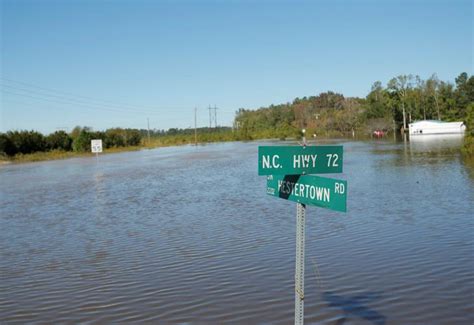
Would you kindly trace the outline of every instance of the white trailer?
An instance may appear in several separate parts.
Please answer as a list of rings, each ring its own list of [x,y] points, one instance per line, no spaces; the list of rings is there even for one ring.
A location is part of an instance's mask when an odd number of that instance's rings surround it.
[[[409,132],[410,136],[415,135],[440,134],[464,134],[466,127],[463,122],[446,122],[434,120],[423,120],[409,124]]]

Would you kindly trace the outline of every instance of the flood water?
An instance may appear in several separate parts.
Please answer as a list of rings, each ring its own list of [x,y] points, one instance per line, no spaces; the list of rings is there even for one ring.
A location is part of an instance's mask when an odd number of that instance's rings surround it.
[[[251,142],[163,148],[95,157],[6,166],[0,168],[0,324],[110,323],[195,324],[291,324],[294,316],[295,203],[266,195],[266,177],[257,176],[257,145],[285,144],[281,142]],[[474,324],[474,171],[462,163],[459,151],[460,141],[435,141],[416,142],[370,141],[365,142],[333,141],[344,146],[344,173],[335,176],[348,181],[348,213],[340,213],[314,207],[307,208],[306,234],[305,323],[325,324]]]

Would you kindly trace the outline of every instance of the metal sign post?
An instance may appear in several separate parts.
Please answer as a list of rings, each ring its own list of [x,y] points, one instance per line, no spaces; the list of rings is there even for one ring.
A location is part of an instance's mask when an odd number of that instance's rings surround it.
[[[296,251],[295,274],[295,325],[302,325],[304,322],[304,281],[305,267],[304,263],[305,257],[305,221],[306,205],[297,202],[296,239]]]
[[[305,130],[303,129],[302,146],[260,146],[258,152],[258,175],[267,175],[267,194],[286,200],[297,202],[296,219],[296,245],[295,268],[295,325],[304,325],[304,298],[305,252],[305,226],[306,204],[337,211],[346,212],[347,198],[347,181],[316,176],[310,174],[327,173],[342,173],[343,165],[343,146],[306,146]]]
[[[296,246],[295,269],[295,325],[304,325],[304,274],[305,268],[304,264],[305,252],[305,223],[306,205],[297,202],[296,225]],[[305,131],[303,128],[303,141],[302,146],[306,148],[306,142]]]

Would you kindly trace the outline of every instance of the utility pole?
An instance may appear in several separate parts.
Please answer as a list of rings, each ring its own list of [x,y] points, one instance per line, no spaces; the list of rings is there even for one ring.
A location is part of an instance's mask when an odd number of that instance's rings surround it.
[[[218,109],[215,104],[214,109],[214,116],[215,128],[217,128],[217,109]]]
[[[195,129],[195,146],[197,146],[197,107],[195,107],[194,110],[194,114],[195,116],[194,115]]]
[[[147,118],[147,130],[148,142],[148,146],[150,143],[150,131],[149,122],[149,118]]]
[[[212,126],[212,110],[214,110],[214,128],[217,128],[217,109],[218,109],[215,104],[214,107],[211,107],[210,104],[208,108],[209,110],[209,127],[211,130]]]
[[[213,127],[212,126],[212,118],[211,111],[212,109],[210,105],[209,104],[208,110],[209,108],[209,128]]]

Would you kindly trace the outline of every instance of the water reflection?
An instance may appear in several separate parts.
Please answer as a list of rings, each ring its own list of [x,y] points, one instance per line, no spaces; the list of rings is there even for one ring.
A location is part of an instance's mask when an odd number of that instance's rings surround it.
[[[95,157],[1,167],[0,175],[0,323],[69,323],[234,324],[289,323],[293,322],[294,298],[295,211],[293,202],[267,196],[265,178],[257,176],[257,147],[265,142],[215,144],[196,147],[177,147],[101,156],[98,164]],[[415,149],[411,143],[384,141],[352,142],[334,143],[344,145],[344,174],[338,176],[349,181],[348,214],[341,214],[313,207],[307,209],[307,256],[318,256],[328,290],[323,296],[311,289],[315,281],[307,277],[308,299],[304,303],[308,318],[330,325],[336,319],[343,323],[454,324],[472,324],[473,260],[473,180],[467,177],[459,159],[459,149]]]
[[[338,309],[343,313],[343,317],[336,323],[339,325],[345,324],[346,321],[353,318],[364,319],[375,325],[384,325],[386,322],[386,316],[367,306],[370,303],[380,299],[381,297],[380,293],[371,292],[360,295],[350,296],[346,296],[337,295],[331,292],[325,292],[323,295],[323,299],[328,302],[330,307]]]
[[[458,150],[463,144],[464,134],[442,134],[440,135],[428,135],[410,136],[409,141],[410,153],[421,152],[442,152],[448,150]]]
[[[379,166],[390,167],[406,167],[420,164],[425,166],[432,165],[443,165],[446,163],[461,161],[461,148],[463,144],[463,135],[455,134],[451,135],[433,135],[413,136],[409,139],[398,139],[394,142],[386,141],[374,142],[374,144],[370,149],[371,153],[377,156],[376,162]]]

